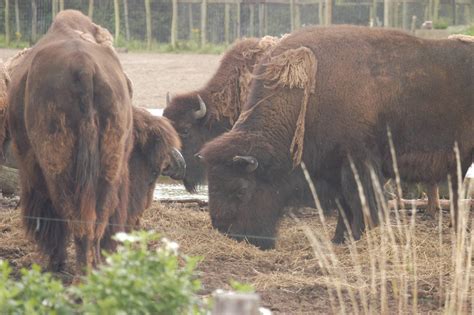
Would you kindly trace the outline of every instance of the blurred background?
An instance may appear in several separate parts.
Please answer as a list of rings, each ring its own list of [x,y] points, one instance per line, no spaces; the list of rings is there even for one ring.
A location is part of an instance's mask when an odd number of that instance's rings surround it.
[[[115,37],[117,46],[138,50],[158,50],[171,51],[182,50],[211,52],[222,49],[237,38],[242,37],[273,35],[279,36],[305,25],[353,24],[360,25],[393,27],[415,32],[424,37],[444,37],[451,32],[460,32],[469,33],[474,14],[473,6],[474,0],[278,0],[94,0],[2,0],[0,6],[0,46],[21,48],[31,45],[46,32],[55,14],[63,9],[77,9],[93,18],[94,22],[106,27]]]

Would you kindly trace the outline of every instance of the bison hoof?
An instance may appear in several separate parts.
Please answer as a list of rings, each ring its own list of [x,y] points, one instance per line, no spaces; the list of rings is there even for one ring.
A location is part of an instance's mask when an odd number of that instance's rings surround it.
[[[64,270],[66,265],[64,261],[59,261],[61,262],[56,261],[52,262],[50,262],[48,266],[48,270],[52,272],[60,272]]]
[[[341,235],[336,234],[333,238],[332,241],[332,243],[337,244],[344,244],[345,242],[345,238],[343,233],[339,234]]]

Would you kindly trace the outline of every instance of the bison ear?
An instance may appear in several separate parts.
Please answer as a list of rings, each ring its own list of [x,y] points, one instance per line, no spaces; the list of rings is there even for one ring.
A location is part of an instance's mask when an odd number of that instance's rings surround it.
[[[251,156],[234,156],[232,160],[233,164],[236,165],[244,166],[247,173],[251,173],[255,171],[258,167],[258,161],[255,157]]]

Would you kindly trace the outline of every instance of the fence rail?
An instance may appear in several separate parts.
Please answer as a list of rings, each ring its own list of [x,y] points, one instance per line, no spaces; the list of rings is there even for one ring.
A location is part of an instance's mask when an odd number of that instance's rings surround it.
[[[417,15],[417,28],[426,20],[432,20],[435,25],[445,25],[470,24],[474,19],[473,0],[137,0],[133,1],[125,0],[5,0],[0,2],[0,30],[7,44],[22,41],[33,43],[46,32],[55,14],[64,9],[77,9],[90,16],[95,22],[108,28],[114,35],[119,44],[134,41],[144,42],[149,49],[153,43],[167,43],[175,48],[182,42],[191,42],[199,45],[228,43],[239,37],[246,36],[281,35],[304,25],[351,24],[397,27],[409,30],[411,26],[412,17]]]

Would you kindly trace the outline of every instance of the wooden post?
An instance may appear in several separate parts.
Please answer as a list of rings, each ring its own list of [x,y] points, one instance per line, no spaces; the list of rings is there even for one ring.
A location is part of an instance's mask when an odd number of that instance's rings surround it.
[[[36,0],[31,0],[32,12],[32,23],[31,28],[32,26],[31,33],[31,44],[35,43],[37,38],[37,7]]]
[[[152,35],[151,22],[151,13],[150,0],[145,0],[145,4],[146,24],[146,29],[147,45],[147,49],[150,50],[151,48]]]
[[[295,6],[295,28],[297,29],[301,27],[301,5],[297,4]]]
[[[64,9],[64,0],[59,0],[59,11],[63,11]]]
[[[191,40],[193,39],[193,14],[192,3],[189,3],[187,7],[188,7],[188,16],[189,22],[188,20],[189,28],[189,34],[188,39]]]
[[[414,16],[412,16],[411,28],[410,28],[412,33],[415,34],[416,28],[416,22],[417,18],[414,14]]]
[[[202,0],[201,9],[201,45],[202,47],[206,45],[207,41],[206,34],[207,36],[207,0]]]
[[[389,0],[384,0],[384,27],[390,27],[390,9],[391,1]]]
[[[117,43],[119,38],[120,32],[120,13],[119,0],[114,0],[114,11],[115,29],[115,43]]]
[[[236,3],[237,9],[236,7],[237,13],[237,38],[240,38],[241,36],[241,4],[240,0],[237,0],[237,5]]]
[[[52,3],[52,17],[53,21],[55,16],[56,16],[57,12],[57,5],[58,7],[57,2],[59,0],[52,0],[51,5]]]
[[[15,37],[17,41],[20,39],[21,35],[20,20],[19,11],[19,7],[18,0],[15,0]]]
[[[371,5],[372,12],[373,26],[377,26],[377,0],[373,0],[372,3],[372,7]]]
[[[256,294],[232,293],[223,293],[215,296],[214,306],[211,315],[218,315],[222,314],[231,315],[256,315],[260,314],[259,308],[260,306],[260,297]]]
[[[268,29],[268,5],[269,4],[265,3],[264,10],[264,35],[268,35],[269,34]]]
[[[225,43],[228,44],[229,44],[230,40],[229,36],[230,18],[230,5],[227,3],[225,3],[224,12],[224,35]]]
[[[326,25],[330,25],[332,24],[332,20],[333,4],[333,0],[326,0]]]
[[[289,5],[290,3],[290,28],[292,32],[294,31],[296,27],[295,20],[295,0],[290,0]]]
[[[9,18],[9,0],[5,0],[5,40],[7,45],[9,44],[10,40],[10,35]]]
[[[439,10],[440,0],[434,0],[433,11],[433,19],[434,21],[438,21],[439,17]]]
[[[255,23],[255,6],[254,4],[250,4],[250,14],[249,18],[250,22],[250,36],[255,36],[255,31],[254,27]]]
[[[319,0],[319,6],[318,10],[319,18],[319,25],[323,25],[325,24],[324,15],[324,5],[323,1],[325,0]],[[375,1],[377,0],[373,0]]]
[[[88,13],[88,17],[92,19],[93,19],[94,5],[94,0],[89,0]]]
[[[125,26],[125,30],[126,40],[129,41],[130,41],[130,36],[129,19],[128,2],[128,0],[123,0],[124,14]]]
[[[407,30],[408,28],[408,8],[408,4],[406,0],[403,0],[402,5],[402,25],[403,29]]]
[[[171,45],[173,49],[176,49],[177,45],[177,37],[178,29],[177,31],[178,21],[178,1],[176,0],[172,0],[172,14],[171,33]]]
[[[264,35],[264,17],[265,5],[264,3],[260,3],[259,6],[258,14],[259,26],[259,33],[258,31],[259,37],[263,37]]]
[[[452,10],[452,21],[453,25],[456,25],[457,23],[457,19],[456,4],[456,0],[451,0]]]

